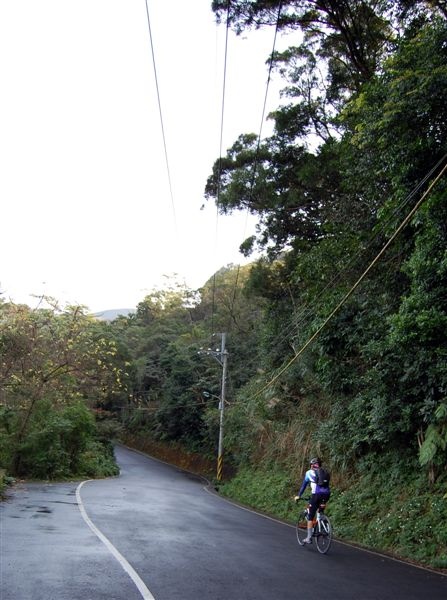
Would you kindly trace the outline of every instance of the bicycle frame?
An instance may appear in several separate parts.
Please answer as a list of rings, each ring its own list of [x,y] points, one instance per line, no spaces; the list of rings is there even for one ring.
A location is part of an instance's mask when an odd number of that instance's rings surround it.
[[[317,549],[320,553],[325,554],[328,552],[332,539],[332,528],[329,518],[325,515],[324,510],[326,507],[326,503],[322,503],[318,509],[314,519],[312,521],[312,538],[315,539]],[[302,546],[306,544],[304,538],[307,534],[308,512],[310,507],[308,505],[305,510],[301,513],[301,517],[296,524],[296,534],[298,543]]]
[[[322,512],[318,511],[316,521],[315,519],[313,530],[314,528],[314,535],[319,533],[323,533],[327,535],[330,533],[329,528],[327,524],[328,523],[327,518],[325,519],[321,519],[325,512]]]

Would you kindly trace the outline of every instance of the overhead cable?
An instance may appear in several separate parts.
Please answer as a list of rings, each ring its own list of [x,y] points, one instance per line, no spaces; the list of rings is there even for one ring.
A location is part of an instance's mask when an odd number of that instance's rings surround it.
[[[447,169],[447,162],[441,171],[435,179],[431,183],[426,191],[404,219],[380,251],[362,274],[317,330],[274,377],[262,388],[251,397],[252,400],[270,387],[278,380],[303,353],[307,348],[321,333],[334,316],[354,292],[376,264],[391,244],[402,230],[409,222],[428,196],[433,188],[444,174]]]
[[[220,180],[222,168],[222,151],[223,139],[224,119],[225,105],[226,83],[227,65],[228,45],[229,23],[230,0],[228,0],[227,5],[226,32],[225,36],[224,59],[222,94],[221,108],[220,131],[219,156],[219,162],[217,186],[216,201],[216,219],[215,242],[215,252],[217,247],[219,210],[220,188]],[[215,334],[214,329],[215,303],[216,287],[216,272],[214,272],[213,277],[212,300],[211,331],[211,335]]]
[[[167,173],[170,195],[173,217],[176,232],[178,236],[177,222],[175,206],[172,187],[172,183],[169,164],[166,139],[164,126],[163,115],[160,96],[156,65],[154,48],[148,4],[148,0],[145,0],[147,19],[153,65],[156,89],[159,111],[164,150]]]
[[[290,337],[293,332],[298,330],[299,326],[304,324],[307,318],[312,314],[315,303],[326,291],[335,288],[335,284],[340,280],[341,276],[356,264],[359,260],[359,255],[355,254],[345,265],[338,264],[339,269],[330,280],[322,288],[313,299],[313,307],[308,304],[304,304],[288,325],[272,341],[271,348],[277,348]],[[410,201],[427,181],[432,177],[439,167],[447,159],[447,154],[442,157],[426,175],[392,212],[380,225],[380,228],[376,229],[368,241],[364,249],[371,247],[376,240],[382,235],[392,220],[407,206]]]
[[[264,100],[256,149],[250,186],[250,199],[252,198],[259,156],[260,145],[261,141],[263,125],[264,124],[268,93],[271,80],[271,76],[273,65],[273,60],[276,44],[279,22],[282,6],[282,2],[279,2],[272,50],[270,55],[269,68],[264,97]],[[240,265],[239,263],[237,270],[230,310],[230,319],[233,314],[240,272]],[[243,238],[245,238],[249,211],[249,207],[247,205],[243,234]],[[219,174],[219,186],[220,184],[220,172]]]

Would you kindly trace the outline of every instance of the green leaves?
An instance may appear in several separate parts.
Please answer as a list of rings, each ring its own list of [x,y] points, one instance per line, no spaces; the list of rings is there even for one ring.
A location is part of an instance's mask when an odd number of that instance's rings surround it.
[[[419,461],[422,466],[426,466],[435,463],[442,467],[445,463],[447,456],[447,401],[444,400],[435,410],[433,422],[427,428],[422,442],[420,447],[419,456]]]
[[[120,359],[116,342],[108,332],[106,324],[100,323],[86,315],[82,307],[68,307],[63,311],[52,309],[31,310],[26,306],[0,303],[0,346],[3,350],[0,357],[0,386],[2,406],[0,422],[0,435],[3,439],[0,450],[0,462],[17,473],[46,477],[66,476],[76,472],[78,455],[87,442],[95,439],[96,431],[88,407],[115,398],[126,385],[127,375]]]

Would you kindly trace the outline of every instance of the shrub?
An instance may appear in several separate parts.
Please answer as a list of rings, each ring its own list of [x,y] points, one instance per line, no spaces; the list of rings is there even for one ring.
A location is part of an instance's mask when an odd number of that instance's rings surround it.
[[[59,409],[49,402],[43,402],[36,411],[30,423],[28,433],[21,443],[17,443],[14,433],[9,436],[11,444],[8,457],[4,444],[2,456],[9,460],[9,467],[15,465],[17,474],[35,479],[61,479],[86,475],[90,477],[114,475],[118,472],[114,459],[111,443],[99,439],[97,429],[93,415],[84,403],[80,402]]]

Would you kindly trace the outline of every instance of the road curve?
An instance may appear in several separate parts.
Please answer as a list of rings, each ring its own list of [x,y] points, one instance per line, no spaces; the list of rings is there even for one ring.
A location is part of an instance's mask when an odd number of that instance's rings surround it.
[[[326,556],[319,555],[314,547],[301,548],[296,544],[294,528],[239,508],[209,492],[201,479],[126,448],[116,447],[116,453],[121,469],[121,477],[75,484],[21,484],[1,506],[0,600],[150,600],[294,600],[301,598],[324,600],[418,600],[422,597],[438,600],[447,599],[447,577],[337,543]]]

